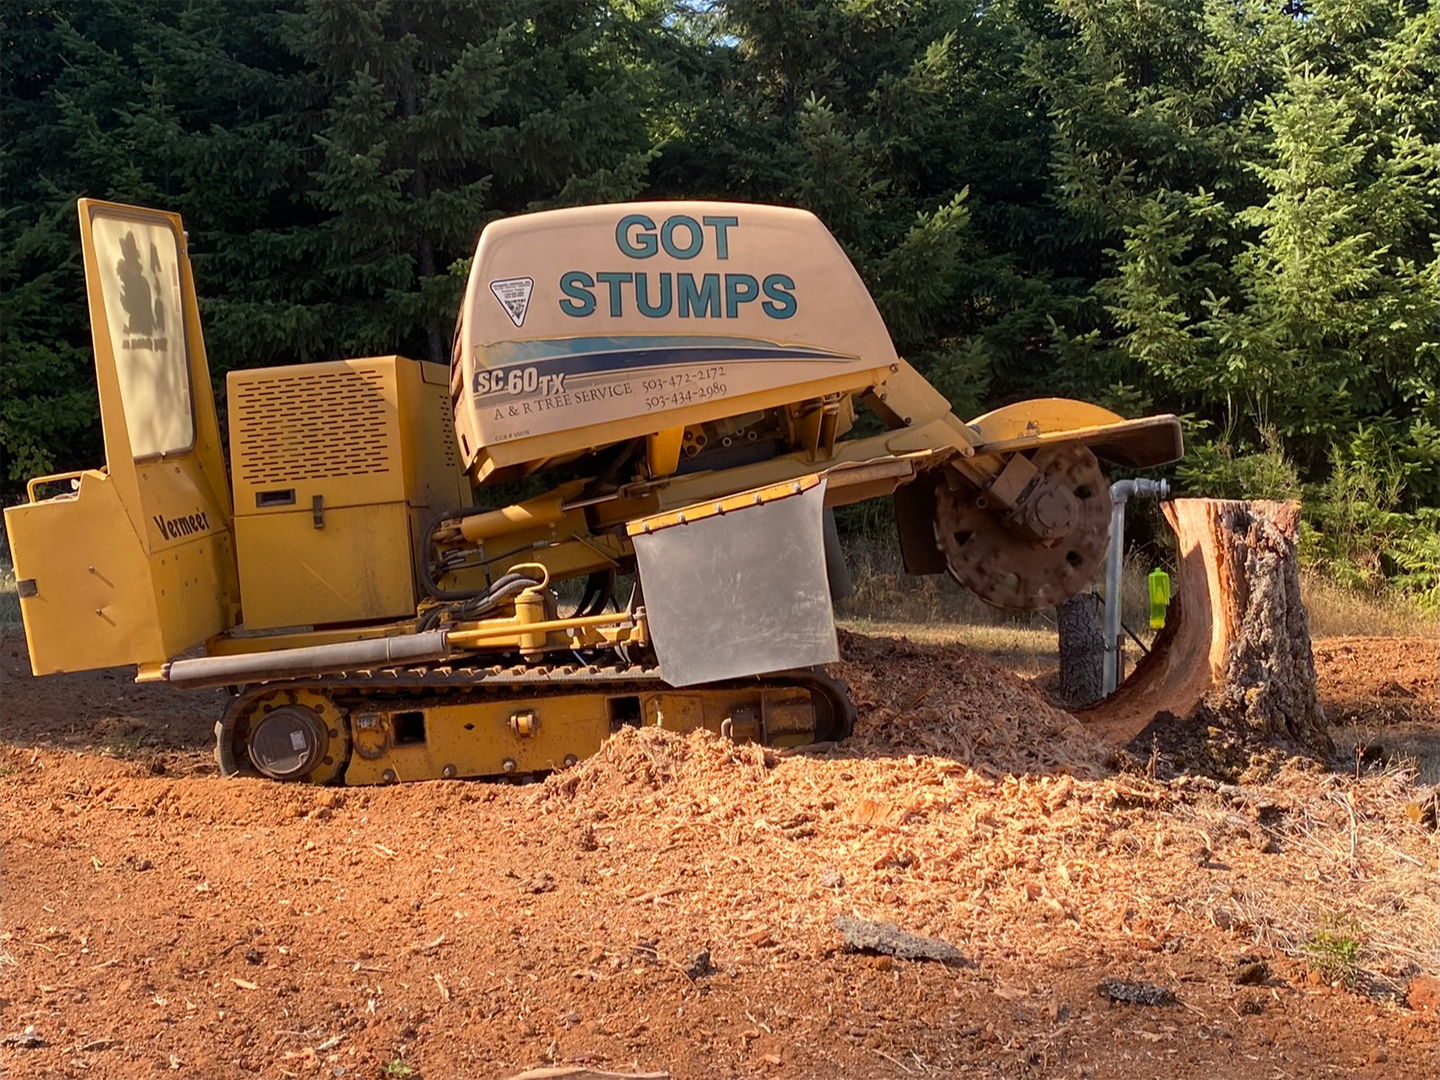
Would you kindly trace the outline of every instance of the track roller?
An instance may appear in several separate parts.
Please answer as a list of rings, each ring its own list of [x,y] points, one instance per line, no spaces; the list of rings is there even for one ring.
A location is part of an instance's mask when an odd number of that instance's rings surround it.
[[[217,724],[217,757],[226,775],[252,770],[273,780],[326,784],[336,781],[343,773],[350,756],[351,743],[347,719],[330,699],[314,689],[276,690],[255,699],[229,725]]]

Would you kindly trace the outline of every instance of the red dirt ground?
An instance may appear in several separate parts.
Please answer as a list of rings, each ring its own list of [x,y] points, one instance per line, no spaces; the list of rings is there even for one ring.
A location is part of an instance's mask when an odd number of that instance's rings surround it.
[[[846,636],[842,670],[862,711],[856,737],[830,753],[778,755],[705,737],[626,732],[593,760],[531,787],[444,781],[380,789],[306,789],[216,776],[208,751],[222,696],[135,686],[122,671],[31,680],[20,640],[0,644],[0,838],[3,842],[3,930],[0,934],[0,1070],[7,1077],[504,1077],[534,1065],[575,1063],[618,1072],[669,1071],[676,1077],[1432,1077],[1440,1070],[1435,1013],[1408,1007],[1402,988],[1415,973],[1435,974],[1434,941],[1373,932],[1373,971],[1352,990],[1310,971],[1261,908],[1298,911],[1318,893],[1345,898],[1393,879],[1394,919],[1434,908],[1435,834],[1403,820],[1405,778],[1379,772],[1361,782],[1303,772],[1255,790],[1111,774],[1103,746],[1008,673],[962,650]],[[1326,709],[1337,722],[1435,724],[1437,700],[1435,641],[1332,638],[1315,644]],[[883,920],[951,942],[973,967],[847,953],[831,921],[839,913]],[[1165,1008],[1109,1003],[1096,990],[1106,977],[1157,983],[1179,999]],[[1269,968],[1259,985],[1237,985],[1238,964],[1259,959]]]

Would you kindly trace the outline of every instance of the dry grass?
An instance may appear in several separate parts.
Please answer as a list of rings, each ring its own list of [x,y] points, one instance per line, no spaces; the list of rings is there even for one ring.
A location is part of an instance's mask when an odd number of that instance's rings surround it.
[[[1002,627],[1017,634],[1014,640],[1040,644],[1049,633],[1048,651],[1054,655],[1054,611],[1012,612],[991,607],[944,575],[915,577],[905,574],[896,544],[861,538],[847,542],[846,557],[855,586],[855,594],[837,606],[837,617],[845,627],[868,633],[904,634],[917,640],[954,641],[984,650],[987,646],[973,634],[981,628]],[[1440,615],[1398,595],[1372,596],[1346,589],[1309,570],[1302,572],[1301,585],[1313,637],[1356,636],[1406,637],[1440,635]],[[1153,567],[1132,554],[1126,557],[1122,587],[1122,619],[1148,645],[1150,639],[1147,576]],[[1030,652],[1030,645],[1000,645],[1001,651]]]
[[[918,577],[905,574],[895,545],[863,539],[849,542],[845,555],[856,588],[853,596],[836,606],[837,623],[847,630],[870,635],[902,637],[921,643],[958,644],[986,655],[1025,676],[1031,678],[1054,669],[1058,647],[1058,633],[1053,609],[1029,612],[993,608],[945,575]],[[1146,577],[1152,568],[1131,557],[1126,563],[1122,592],[1122,620],[1148,646],[1155,633],[1150,628]],[[1127,646],[1127,659],[1132,663],[1140,655],[1132,640]]]
[[[1413,770],[1391,769],[1355,779],[1335,774],[1284,773],[1263,790],[1284,816],[1274,832],[1286,863],[1281,873],[1252,879],[1246,887],[1217,889],[1199,901],[1209,907],[1212,922],[1251,936],[1256,943],[1308,958],[1314,967],[1374,994],[1399,995],[1412,974],[1435,971],[1434,941],[1440,940],[1440,907],[1434,886],[1437,869],[1436,832],[1413,821],[1409,811],[1417,794]]]
[[[1440,612],[1428,610],[1407,597],[1392,595],[1373,596],[1342,587],[1312,570],[1304,570],[1301,577],[1302,597],[1310,615],[1312,637],[1354,636],[1399,637],[1440,635]]]
[[[855,587],[854,595],[837,606],[837,614],[842,618],[866,619],[876,623],[893,622],[918,624],[963,623],[973,626],[1003,626],[1030,629],[1054,629],[1053,610],[1031,612],[1003,610],[986,603],[945,575],[915,576],[905,574],[897,545],[859,538],[846,544],[846,559]],[[1133,556],[1127,558],[1122,589],[1122,615],[1125,622],[1140,635],[1148,626],[1149,611],[1146,577],[1152,568]]]
[[[1389,731],[1384,738],[1388,744],[1389,760],[1395,763],[1397,767],[1412,771],[1415,775],[1415,783],[1424,786],[1440,785],[1440,739],[1432,728],[1421,731]]]
[[[4,533],[0,530],[0,640],[22,632],[22,621],[16,585],[16,577]]]
[[[956,622],[931,623],[875,620],[863,618],[839,618],[836,623],[844,630],[875,637],[905,638],[920,644],[959,645],[981,654],[1009,670],[1028,677],[1034,677],[1054,669],[1057,646],[1057,635],[1054,629],[1007,625],[972,625]]]

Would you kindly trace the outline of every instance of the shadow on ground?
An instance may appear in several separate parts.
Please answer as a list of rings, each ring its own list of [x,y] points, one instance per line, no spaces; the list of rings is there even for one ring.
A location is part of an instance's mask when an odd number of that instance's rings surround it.
[[[179,691],[169,687],[134,683],[130,667],[36,677],[31,675],[23,637],[16,633],[0,643],[0,670],[3,674],[3,687],[0,691],[0,743],[7,746],[59,748],[129,758],[148,758],[168,754],[209,756],[214,742],[214,725],[223,711],[225,696],[223,690]]]

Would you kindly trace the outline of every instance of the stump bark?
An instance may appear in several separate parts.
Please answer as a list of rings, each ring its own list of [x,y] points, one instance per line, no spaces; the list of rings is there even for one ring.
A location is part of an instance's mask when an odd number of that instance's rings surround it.
[[[1058,696],[1068,709],[1082,708],[1098,702],[1103,696],[1104,655],[1103,604],[1100,597],[1093,593],[1080,593],[1057,606],[1059,666]]]
[[[1244,771],[1256,753],[1274,749],[1324,758],[1333,750],[1318,690],[1306,612],[1300,598],[1296,540],[1300,507],[1295,503],[1188,499],[1165,503],[1163,510],[1179,541],[1179,563],[1167,623],[1152,649],[1112,697],[1079,715],[1099,732],[1143,755],[1158,749],[1178,768],[1202,770],[1233,777]]]

